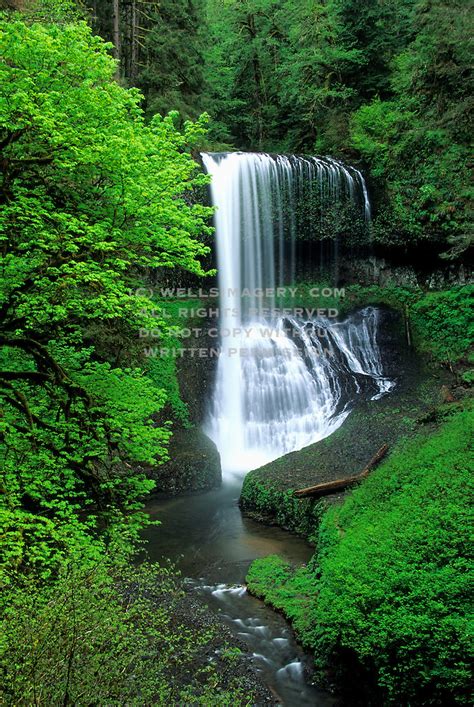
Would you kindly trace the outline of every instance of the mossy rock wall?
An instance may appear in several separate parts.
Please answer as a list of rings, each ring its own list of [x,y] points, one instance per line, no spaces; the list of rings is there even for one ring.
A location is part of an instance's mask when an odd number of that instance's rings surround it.
[[[191,423],[197,425],[202,425],[208,414],[216,372],[218,358],[211,353],[220,345],[218,339],[208,333],[218,326],[216,318],[201,318],[188,321],[183,320],[179,323],[183,326],[188,326],[194,330],[193,336],[182,340],[183,348],[195,348],[195,355],[191,355],[189,351],[181,358],[177,358],[177,373],[181,398],[187,406]],[[200,356],[199,351],[209,352],[207,355]]]

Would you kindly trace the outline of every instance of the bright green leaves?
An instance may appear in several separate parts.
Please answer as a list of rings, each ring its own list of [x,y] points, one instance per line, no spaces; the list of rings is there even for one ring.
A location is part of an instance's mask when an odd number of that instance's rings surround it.
[[[319,594],[313,609],[313,619],[316,625],[314,645],[319,654],[319,666],[325,665],[337,655],[341,647],[353,651],[362,662],[369,655],[377,668],[379,682],[389,704],[415,700],[421,693],[441,703],[449,697],[456,704],[468,703],[468,632],[469,501],[472,485],[469,475],[473,416],[471,409],[458,414],[431,437],[417,439],[405,444],[338,508],[328,512],[324,517],[321,529],[319,563],[322,579],[317,583]]]
[[[323,513],[316,540],[317,552],[307,567],[295,568],[276,555],[253,561],[247,576],[249,590],[283,612],[290,618],[300,641],[314,651],[317,667],[323,680],[336,677],[339,688],[347,688],[354,698],[354,673],[360,675],[359,689],[367,688],[367,693],[360,696],[368,703],[390,705],[413,704],[470,704],[470,676],[472,610],[470,601],[472,564],[472,446],[474,415],[470,404],[446,411],[447,420],[437,432],[402,441],[376,470],[340,504],[333,504]]]
[[[173,409],[180,408],[174,366],[165,369],[169,380],[155,381],[146,375],[139,330],[150,325],[166,330],[165,323],[147,313],[153,305],[135,296],[133,291],[154,269],[165,266],[203,274],[202,260],[210,250],[202,241],[213,232],[209,226],[210,209],[196,203],[196,193],[208,182],[191,155],[206,131],[206,115],[178,130],[176,113],[145,123],[140,106],[141,96],[136,90],[126,90],[113,80],[116,66],[101,38],[94,37],[85,22],[71,22],[67,10],[58,23],[33,21],[17,14],[0,16],[0,146],[2,153],[2,208],[0,213],[2,337],[0,341],[0,378],[3,414],[1,455],[4,523],[9,530],[4,541],[8,572],[32,570],[44,577],[55,571],[62,558],[73,554],[97,556],[106,538],[120,537],[124,547],[134,542],[143,520],[135,511],[153,484],[144,477],[143,466],[166,459],[170,429],[163,412],[169,393],[173,395]]]
[[[103,420],[108,429],[110,439],[122,456],[137,462],[153,463],[156,458],[166,459],[166,444],[171,434],[168,429],[155,426],[152,421],[152,415],[157,414],[166,402],[166,393],[155,386],[141,369],[130,369],[124,370],[113,368],[109,364],[88,363],[81,372],[77,374],[78,381],[97,403],[98,410],[103,412]]]
[[[352,145],[370,162],[373,176],[383,176],[385,172],[390,144],[401,128],[403,117],[394,103],[384,102],[377,99],[373,103],[361,107],[352,117],[351,133]]]
[[[225,647],[220,657],[223,640],[217,625],[213,625],[196,604],[187,603],[180,581],[172,567],[143,564],[133,568],[115,547],[114,565],[98,561],[87,565],[71,560],[65,565],[53,586],[40,586],[30,578],[24,581],[21,590],[12,595],[6,610],[7,620],[0,644],[0,669],[2,673],[0,699],[6,704],[33,703],[56,705],[69,701],[73,704],[129,704],[226,706],[233,705],[250,706],[256,702],[246,679],[241,686],[233,675],[235,662],[248,660],[237,648]]]
[[[54,261],[96,250],[96,241],[101,244],[101,266],[113,268],[118,258],[122,269],[135,265],[178,265],[202,273],[197,260],[208,251],[199,241],[200,236],[210,232],[206,222],[210,211],[189,204],[184,195],[204,182],[188,152],[204,131],[204,117],[195,126],[187,122],[183,136],[177,132],[172,117],[154,120],[150,126],[145,125],[138,105],[140,96],[136,91],[126,91],[111,80],[115,67],[100,41],[92,37],[86,25],[48,26],[10,22],[4,24],[2,73],[6,89],[0,120],[5,157],[4,186],[9,202],[5,216],[4,236],[12,238],[22,224],[20,235],[28,240],[18,243],[18,248],[48,250]]]

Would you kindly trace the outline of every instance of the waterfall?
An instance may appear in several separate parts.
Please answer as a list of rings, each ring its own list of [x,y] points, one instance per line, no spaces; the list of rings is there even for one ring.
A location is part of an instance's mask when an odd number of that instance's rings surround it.
[[[202,155],[204,165],[211,178],[212,201],[216,208],[215,219],[219,289],[220,352],[211,412],[206,431],[219,448],[223,473],[242,473],[326,437],[338,427],[348,415],[355,396],[365,391],[369,397],[376,398],[389,391],[394,384],[384,377],[377,340],[378,311],[371,307],[341,322],[322,317],[298,317],[281,309],[279,305],[287,287],[294,282],[302,200],[311,210],[311,219],[323,221],[325,211],[344,200],[349,201],[365,220],[370,219],[370,205],[364,180],[360,172],[330,158],[300,157],[236,152]]]

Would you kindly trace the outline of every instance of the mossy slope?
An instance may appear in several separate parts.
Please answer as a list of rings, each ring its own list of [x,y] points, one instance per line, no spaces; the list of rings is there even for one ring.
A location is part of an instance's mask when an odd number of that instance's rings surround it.
[[[318,534],[318,551],[310,565],[296,570],[275,556],[254,561],[247,578],[250,591],[284,612],[291,619],[301,641],[315,652],[320,676],[347,689],[355,701],[356,686],[363,704],[409,705],[469,704],[469,610],[469,567],[473,567],[470,552],[469,522],[472,518],[472,444],[474,421],[472,406],[467,404],[444,411],[450,416],[434,434],[427,429],[411,439],[401,441],[391,455],[341,504],[333,506],[323,517]]]
[[[415,357],[404,351],[395,352],[392,348],[393,375],[398,382],[394,392],[379,400],[359,404],[338,430],[328,437],[299,451],[284,456],[248,474],[244,481],[241,497],[241,507],[244,513],[268,523],[274,523],[308,537],[312,537],[321,515],[327,505],[341,497],[336,495],[329,500],[296,499],[292,493],[296,489],[341,478],[360,472],[383,444],[391,446],[402,436],[412,434],[424,418],[428,418],[435,407],[442,402],[444,386],[449,380],[449,372],[441,370],[429,370]]]

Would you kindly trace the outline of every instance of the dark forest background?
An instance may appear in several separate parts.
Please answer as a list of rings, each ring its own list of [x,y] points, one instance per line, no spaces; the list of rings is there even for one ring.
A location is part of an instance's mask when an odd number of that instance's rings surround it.
[[[144,107],[147,114],[177,109],[184,118],[195,118],[205,110],[211,117],[209,140],[212,148],[294,153],[329,154],[359,165],[368,176],[375,209],[374,242],[393,252],[420,250],[429,242],[429,256],[454,259],[466,253],[472,243],[472,192],[470,186],[470,127],[473,121],[472,38],[474,33],[472,3],[467,0],[217,0],[112,0],[92,3],[90,19],[95,30],[114,43],[122,80],[140,88],[145,95]]]

